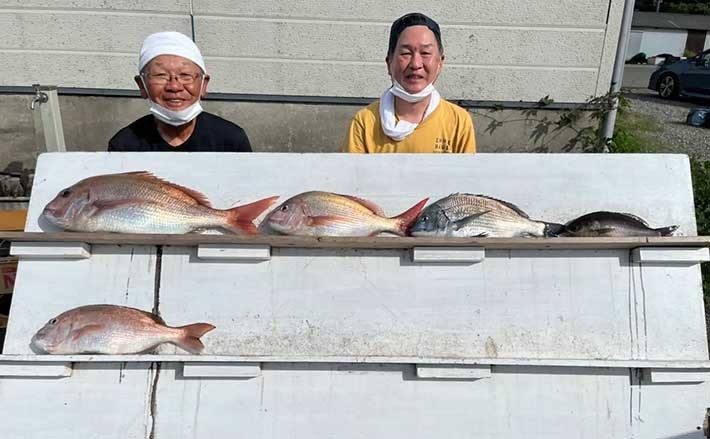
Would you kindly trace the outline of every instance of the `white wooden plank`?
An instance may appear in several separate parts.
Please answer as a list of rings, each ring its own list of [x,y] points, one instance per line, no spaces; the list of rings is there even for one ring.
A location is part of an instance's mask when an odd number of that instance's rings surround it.
[[[673,248],[643,247],[634,249],[633,254],[634,262],[639,263],[679,264],[690,265],[710,260],[710,252],[708,248]]]
[[[140,246],[96,245],[92,247],[92,257],[88,259],[65,260],[61,259],[38,259],[20,260],[3,352],[9,354],[32,353],[29,346],[32,335],[50,319],[69,309],[79,306],[102,303],[129,306],[148,311],[153,309],[154,302],[156,247]],[[164,315],[167,321],[179,320],[179,316]]]
[[[64,377],[68,377],[72,375],[72,370],[71,363],[53,362],[34,362],[30,361],[20,362],[8,362],[2,361],[0,364],[0,377],[26,377],[41,378]]]
[[[268,245],[252,245],[244,244],[238,245],[216,244],[199,244],[197,250],[197,257],[206,260],[210,259],[233,260],[260,261],[265,261],[270,259],[271,255],[271,247]]]
[[[115,364],[103,364],[75,365],[72,376],[64,378],[14,377],[0,379],[3,401],[8,402],[0,414],[2,425],[2,437],[30,439],[52,438],[57,439],[83,438],[132,439],[147,438],[151,429],[151,402],[150,391],[153,381],[149,364],[131,365]],[[41,415],[41,422],[36,421]]]
[[[175,416],[175,411],[157,409],[156,430],[168,437],[216,437],[226,431],[240,431],[266,438],[323,436],[350,439],[369,437],[408,438],[414,439],[438,437],[473,437],[482,438],[523,437],[536,439],[567,438],[571,432],[590,432],[577,435],[584,439],[629,437],[628,371],[551,369],[540,370],[521,367],[505,367],[491,379],[463,382],[455,380],[424,380],[416,377],[414,367],[393,365],[306,365],[298,368],[277,364],[264,366],[261,377],[244,380],[172,380],[179,373],[166,369],[158,382],[157,401],[174,401],[173,407],[190,416]]]
[[[418,364],[416,367],[416,373],[418,378],[451,379],[472,379],[474,380],[486,378],[491,378],[492,373],[490,366],[469,366],[451,365],[447,366],[441,365],[424,365]]]
[[[648,381],[655,384],[664,383],[699,383],[707,381],[710,381],[710,370],[694,369],[683,370],[663,369],[653,369],[644,370],[644,377],[648,377]]]
[[[412,250],[412,258],[413,262],[422,263],[432,262],[451,263],[476,263],[485,260],[485,249],[481,247],[414,247]]]
[[[24,242],[18,241],[11,244],[11,255],[26,259],[88,259],[91,255],[91,245],[81,242],[62,243],[52,242]]]
[[[372,364],[402,364],[447,366],[451,365],[472,366],[517,366],[587,368],[646,369],[682,370],[686,369],[710,371],[710,360],[615,360],[581,359],[523,358],[467,358],[401,357],[393,356],[383,357],[369,356],[365,357],[349,356],[277,356],[201,355],[169,354],[103,355],[36,355],[0,355],[0,364],[11,363],[104,363],[189,363],[193,364],[202,363],[218,364],[223,363],[237,363],[245,365],[257,365],[263,363],[279,363],[296,365],[325,363],[330,364],[347,364],[351,363]]]
[[[190,378],[251,378],[260,376],[261,372],[261,367],[259,363],[237,363],[215,362],[184,362],[182,372],[183,377]]]

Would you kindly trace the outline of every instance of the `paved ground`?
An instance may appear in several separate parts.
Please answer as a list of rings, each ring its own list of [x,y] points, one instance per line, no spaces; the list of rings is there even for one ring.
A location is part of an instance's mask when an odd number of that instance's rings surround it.
[[[658,144],[663,152],[685,153],[694,158],[710,160],[710,128],[699,128],[690,126],[685,123],[686,117],[691,108],[710,108],[710,100],[683,99],[673,100],[663,100],[653,90],[635,89],[624,93],[630,102],[632,111],[648,116],[651,120],[655,120],[660,132],[650,134],[652,140]]]

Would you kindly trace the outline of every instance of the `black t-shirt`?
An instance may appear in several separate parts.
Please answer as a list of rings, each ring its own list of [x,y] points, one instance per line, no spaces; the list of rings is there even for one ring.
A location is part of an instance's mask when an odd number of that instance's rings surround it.
[[[235,124],[210,113],[203,112],[197,116],[195,129],[191,135],[182,145],[175,147],[168,144],[159,134],[153,115],[147,115],[137,120],[121,130],[110,139],[107,151],[136,152],[156,151],[177,152],[181,151],[190,152],[248,152],[252,151],[247,135],[242,128]]]

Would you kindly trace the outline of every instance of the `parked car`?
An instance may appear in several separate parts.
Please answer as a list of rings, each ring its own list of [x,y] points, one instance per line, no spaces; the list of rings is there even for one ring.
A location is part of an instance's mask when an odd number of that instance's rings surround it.
[[[653,72],[650,78],[648,88],[657,91],[662,98],[674,98],[680,95],[694,97],[710,98],[710,50],[707,50],[699,55],[688,59],[661,65],[657,70]]]

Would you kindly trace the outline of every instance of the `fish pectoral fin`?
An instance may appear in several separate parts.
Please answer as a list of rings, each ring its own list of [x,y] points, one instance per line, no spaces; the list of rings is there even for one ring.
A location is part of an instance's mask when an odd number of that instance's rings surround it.
[[[484,215],[490,212],[490,210],[489,210],[474,214],[457,221],[453,222],[453,226],[454,230],[458,230],[468,225],[472,222],[483,215]]]
[[[348,220],[348,218],[340,216],[334,215],[325,215],[321,216],[309,216],[306,221],[307,226],[314,226],[327,225],[340,222],[344,222]]]
[[[75,341],[92,333],[103,329],[103,325],[97,324],[91,324],[82,327],[78,329],[71,332],[71,340]]]

